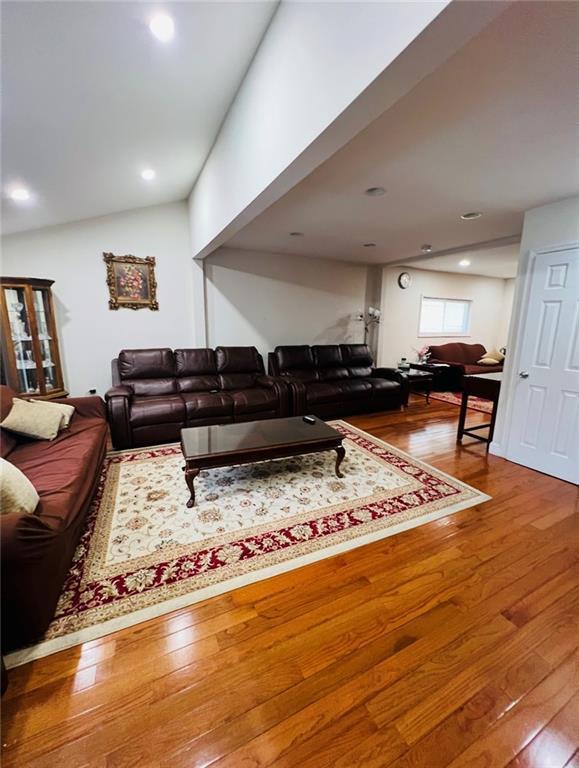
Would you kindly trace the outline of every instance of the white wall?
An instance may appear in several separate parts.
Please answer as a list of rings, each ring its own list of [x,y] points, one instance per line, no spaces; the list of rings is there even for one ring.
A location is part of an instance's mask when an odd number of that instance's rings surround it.
[[[72,395],[86,394],[93,387],[102,395],[111,384],[110,362],[121,348],[167,346],[193,346],[193,311],[190,245],[187,204],[184,202],[148,208],[9,236],[2,239],[2,275],[54,279],[53,289],[66,386]],[[108,309],[108,290],[102,252],[156,257],[159,311],[121,309],[114,311]]]
[[[511,308],[512,298],[503,279],[397,267],[386,267],[383,272],[382,287],[382,320],[379,339],[379,364],[388,366],[393,365],[403,356],[411,360],[417,359],[415,350],[427,345],[443,344],[453,341],[468,343],[481,343],[489,350],[496,346],[504,346],[506,342],[504,327]],[[456,338],[426,338],[418,336],[419,315],[422,296],[472,300],[470,337]],[[411,274],[411,286],[407,289],[401,289],[396,280],[403,270]]]
[[[293,255],[281,255],[222,248],[205,260],[208,340],[209,346],[224,345],[255,345],[263,355],[267,367],[267,352],[282,344],[313,344],[363,341],[363,324],[354,317],[365,309],[367,268],[363,266]]]

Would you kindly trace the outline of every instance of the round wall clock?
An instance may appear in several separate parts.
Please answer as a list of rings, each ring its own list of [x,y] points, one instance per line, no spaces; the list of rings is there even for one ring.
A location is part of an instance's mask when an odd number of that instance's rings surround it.
[[[402,272],[398,277],[398,284],[400,288],[405,289],[409,287],[411,283],[411,275],[407,272]]]

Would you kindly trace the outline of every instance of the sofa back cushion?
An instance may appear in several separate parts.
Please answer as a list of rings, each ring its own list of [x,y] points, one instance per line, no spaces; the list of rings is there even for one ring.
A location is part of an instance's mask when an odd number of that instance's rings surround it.
[[[304,382],[310,382],[319,380],[318,372],[315,367],[312,350],[308,345],[285,345],[283,346],[277,346],[274,351],[277,368],[280,376],[293,377]]]
[[[4,420],[8,415],[12,407],[13,398],[16,397],[16,393],[7,386],[0,385],[0,422]],[[15,435],[0,428],[0,456],[5,459],[17,444],[18,439]]]
[[[174,350],[178,391],[183,392],[196,392],[216,390],[220,388],[220,384],[217,372],[216,356],[214,350],[206,348],[192,348],[190,349],[178,349]]]
[[[155,348],[153,349],[139,349],[121,350],[118,359],[118,369],[121,383],[130,386],[136,396],[158,396],[177,393],[177,385],[175,379],[175,361],[173,351],[168,348]]]
[[[344,364],[340,347],[337,345],[314,345],[312,349],[315,364],[318,371],[319,377],[322,381],[348,378],[350,374],[348,369]]]
[[[264,374],[263,361],[256,348],[252,347],[217,347],[215,353],[220,385],[222,390],[243,389],[254,387],[258,377]]]
[[[442,345],[429,347],[432,359],[444,362],[453,362],[468,365],[476,364],[477,360],[481,358],[485,355],[486,351],[485,346],[478,344],[468,344],[456,342]]]
[[[340,347],[344,363],[347,367],[351,377],[368,377],[372,375],[373,359],[367,344],[342,344]]]

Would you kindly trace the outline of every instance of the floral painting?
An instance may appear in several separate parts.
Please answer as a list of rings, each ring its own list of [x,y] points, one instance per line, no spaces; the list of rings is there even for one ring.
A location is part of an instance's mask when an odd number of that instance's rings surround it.
[[[155,257],[139,258],[131,255],[117,256],[111,253],[103,253],[103,257],[107,267],[107,283],[109,290],[109,308],[114,310],[124,307],[133,309],[148,308],[158,311],[158,303],[156,299]]]

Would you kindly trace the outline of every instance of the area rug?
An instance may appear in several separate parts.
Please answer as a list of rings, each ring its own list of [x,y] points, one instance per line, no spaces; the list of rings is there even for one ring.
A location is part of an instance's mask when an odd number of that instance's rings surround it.
[[[469,396],[468,401],[468,409],[470,409],[486,413],[492,413],[493,405],[491,401],[473,396]],[[461,395],[453,392],[432,392],[430,395],[430,399],[437,400],[460,407],[461,403]],[[426,398],[426,394],[422,393],[416,393],[425,396]]]
[[[53,620],[43,642],[7,656],[9,667],[76,645],[242,586],[406,530],[488,500],[488,496],[341,421],[333,424],[344,436],[346,452],[341,480],[334,475],[335,454],[330,452],[202,471],[196,481],[197,505],[190,510],[185,506],[189,496],[182,472],[183,459],[179,445],[174,445],[112,453],[106,457],[99,486]]]

